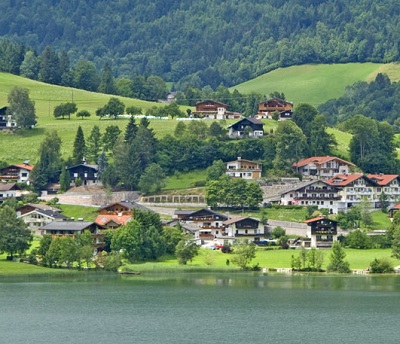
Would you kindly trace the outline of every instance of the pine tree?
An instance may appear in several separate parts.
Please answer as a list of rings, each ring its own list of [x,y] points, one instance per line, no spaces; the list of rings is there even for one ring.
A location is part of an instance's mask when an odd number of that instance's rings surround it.
[[[75,165],[83,164],[82,163],[85,156],[85,152],[86,146],[83,132],[81,126],[79,126],[77,132],[75,139],[73,148],[72,163]]]
[[[92,129],[90,134],[86,142],[86,158],[89,163],[96,163],[99,157],[101,146],[102,140],[101,142],[102,137],[99,126],[95,125]]]
[[[136,136],[136,135],[138,128],[136,124],[135,123],[135,118],[132,116],[131,116],[125,131],[125,142],[130,143],[131,143]]]
[[[62,192],[63,192],[67,191],[70,187],[70,181],[71,183],[70,175],[65,165],[62,168],[61,174],[60,175],[60,179],[59,184],[60,182],[60,188]]]
[[[100,84],[98,88],[98,91],[102,93],[111,94],[115,94],[116,92],[114,79],[110,65],[107,61],[102,72]]]

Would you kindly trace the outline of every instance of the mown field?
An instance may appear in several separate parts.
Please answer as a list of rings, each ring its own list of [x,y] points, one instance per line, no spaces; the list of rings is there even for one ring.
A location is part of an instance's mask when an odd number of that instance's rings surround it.
[[[246,93],[255,92],[267,95],[272,92],[277,91],[285,93],[287,101],[292,101],[295,105],[299,103],[307,103],[317,106],[325,102],[330,99],[337,98],[343,94],[346,86],[351,85],[358,81],[369,81],[374,79],[378,72],[388,74],[392,81],[396,81],[400,80],[400,64],[394,63],[388,64],[366,63],[348,63],[350,64],[309,65],[293,66],[286,68],[280,68],[238,85],[231,88],[231,90],[237,89],[240,93]]]

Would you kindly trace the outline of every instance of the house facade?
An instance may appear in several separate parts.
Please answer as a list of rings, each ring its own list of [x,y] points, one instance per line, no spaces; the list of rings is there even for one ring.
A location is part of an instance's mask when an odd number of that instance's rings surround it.
[[[264,101],[258,104],[258,111],[257,118],[265,118],[272,119],[273,114],[276,110],[280,115],[279,120],[284,120],[292,118],[293,110],[293,103],[283,100],[279,98],[273,98]]]
[[[228,127],[228,134],[229,138],[235,139],[240,138],[250,137],[254,138],[263,137],[264,133],[263,126],[264,125],[262,121],[256,118],[248,117],[249,118],[244,118],[233,124]]]
[[[367,177],[368,178],[377,184],[374,188],[375,194],[374,198],[375,200],[375,208],[380,208],[381,205],[379,200],[383,192],[387,197],[390,207],[395,206],[400,198],[400,176],[395,174],[368,174]]]
[[[59,212],[54,212],[50,210],[37,209],[33,209],[33,210],[29,212],[22,215],[16,215],[20,218],[28,225],[28,229],[32,232],[32,234],[41,236],[45,233],[40,228],[54,221],[64,221],[69,220],[67,216],[63,215]]]
[[[215,240],[217,244],[224,246],[228,245],[233,244],[234,240],[246,240],[249,242],[253,242],[256,244],[267,237],[264,225],[257,219],[249,217],[238,217],[224,221],[223,225],[225,229],[222,235],[217,235]]]
[[[306,177],[314,177],[323,179],[327,179],[332,177],[336,174],[348,174],[350,171],[350,167],[356,166],[352,163],[347,161],[336,157],[326,156],[314,156],[309,158],[300,160],[292,165],[292,166],[297,172]]]
[[[15,198],[16,196],[17,191],[21,189],[14,183],[6,183],[2,182],[4,183],[0,183],[0,204],[8,198]]]
[[[105,245],[104,238],[104,234],[100,232],[99,226],[93,222],[77,221],[54,221],[39,228],[39,231],[43,232],[43,235],[50,235],[54,238],[59,237],[63,237],[67,236],[74,237],[78,234],[82,234],[86,231],[90,231],[91,234],[94,240],[93,247],[97,249],[102,249]]]
[[[238,160],[227,162],[226,165],[226,175],[237,178],[250,179],[260,179],[262,171],[262,164],[258,162],[244,159],[238,156]]]
[[[216,236],[221,235],[224,231],[224,227],[223,222],[229,219],[227,216],[216,212],[210,209],[205,208],[203,209],[194,211],[182,210],[176,210],[175,215],[179,220],[181,222],[186,225],[190,225],[190,232],[195,235],[195,240],[204,243],[213,243]]]
[[[280,203],[283,205],[297,205],[306,206],[311,205],[316,206],[320,209],[329,209],[330,214],[337,214],[338,210],[338,202],[341,201],[342,197],[339,193],[339,188],[321,180],[315,180],[311,181],[308,181],[282,192]]]
[[[378,184],[372,180],[360,173],[355,174],[338,174],[325,181],[330,185],[339,189],[338,193],[341,197],[341,199],[338,203],[338,211],[345,211],[349,208],[360,203],[364,199],[371,203],[373,205],[379,202],[376,191]]]
[[[312,248],[330,248],[337,239],[337,222],[329,219],[323,216],[322,216],[304,221],[307,225],[307,236],[312,239],[310,244]]]
[[[0,130],[17,128],[16,127],[16,123],[15,120],[13,120],[11,115],[7,114],[7,107],[3,107],[1,108],[0,109]]]
[[[79,178],[82,182],[82,185],[93,185],[98,184],[100,183],[98,179],[98,165],[80,164],[78,165],[67,168],[67,172],[68,171],[70,175],[70,179],[72,183],[75,183],[75,180]]]
[[[193,111],[193,115],[197,117],[208,117],[216,119],[226,119],[226,117],[228,105],[223,103],[212,100],[206,100],[196,104],[196,109],[194,113]]]
[[[20,164],[11,165],[0,169],[0,180],[6,182],[25,183],[29,185],[29,180],[30,174],[34,167],[33,165],[29,164],[29,161],[25,161],[24,163]]]

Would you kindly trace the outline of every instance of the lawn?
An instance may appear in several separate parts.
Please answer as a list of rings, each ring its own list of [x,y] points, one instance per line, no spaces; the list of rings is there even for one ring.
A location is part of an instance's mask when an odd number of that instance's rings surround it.
[[[82,217],[84,221],[94,221],[98,214],[95,211],[99,209],[95,207],[90,207],[78,205],[77,205],[60,204],[56,206],[58,207],[62,210],[62,214],[69,217],[73,217],[76,220]]]
[[[378,210],[379,211],[375,211],[371,212],[371,215],[373,223],[372,224],[370,228],[373,230],[386,230],[391,224],[391,222],[387,213],[383,213],[382,211]]]
[[[288,101],[292,101],[296,104],[303,103],[307,103],[317,106],[325,102],[330,99],[337,98],[343,95],[346,86],[351,85],[358,81],[370,81],[380,72],[387,73],[393,82],[400,80],[400,64],[392,63],[387,65],[372,63],[351,63],[347,64],[322,64],[294,66],[286,68],[280,68],[230,88],[232,92],[236,88],[239,92],[247,94],[251,92],[255,92],[267,95],[272,92],[277,91],[284,93]]]
[[[196,187],[195,183],[206,183],[206,170],[195,170],[185,173],[177,173],[167,178],[167,183],[164,189],[165,190],[180,189],[184,189]]]

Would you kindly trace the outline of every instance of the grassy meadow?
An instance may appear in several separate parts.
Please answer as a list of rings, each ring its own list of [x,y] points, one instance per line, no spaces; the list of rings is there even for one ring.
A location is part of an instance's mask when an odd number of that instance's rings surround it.
[[[358,81],[371,81],[379,72],[388,74],[392,81],[396,81],[400,80],[400,64],[394,63],[388,64],[366,63],[350,63],[348,64],[322,64],[294,66],[286,68],[280,68],[238,85],[231,88],[231,90],[237,89],[239,92],[244,93],[256,92],[267,95],[272,92],[276,91],[283,92],[288,100],[296,104],[303,103],[308,103],[317,106],[325,102],[330,99],[337,98],[343,94],[346,86],[351,85]]]

